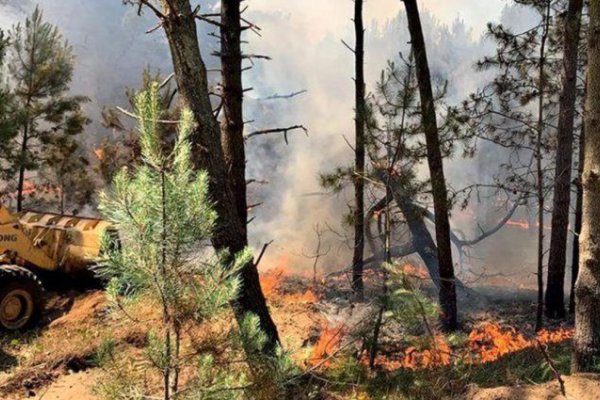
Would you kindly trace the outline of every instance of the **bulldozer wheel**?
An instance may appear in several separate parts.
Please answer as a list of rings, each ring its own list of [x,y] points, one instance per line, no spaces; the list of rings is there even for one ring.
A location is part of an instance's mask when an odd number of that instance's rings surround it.
[[[0,328],[6,330],[18,330],[28,328],[34,325],[39,319],[43,310],[44,300],[44,290],[41,282],[35,274],[28,270],[22,267],[11,265],[2,265],[0,268]]]

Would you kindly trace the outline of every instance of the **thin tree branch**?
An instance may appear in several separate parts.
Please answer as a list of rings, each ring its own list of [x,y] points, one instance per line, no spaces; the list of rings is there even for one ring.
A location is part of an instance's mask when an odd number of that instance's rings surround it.
[[[245,136],[245,140],[255,136],[264,135],[274,133],[283,133],[284,139],[286,144],[289,144],[287,133],[293,130],[303,130],[306,136],[308,136],[308,130],[302,125],[296,125],[285,128],[278,128],[262,130],[255,131]]]

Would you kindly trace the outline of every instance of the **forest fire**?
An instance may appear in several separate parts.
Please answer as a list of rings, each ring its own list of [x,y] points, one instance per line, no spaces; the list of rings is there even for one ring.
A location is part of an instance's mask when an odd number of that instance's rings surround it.
[[[308,359],[308,364],[313,367],[318,366],[328,367],[331,366],[333,357],[340,349],[341,343],[347,330],[346,326],[343,324],[333,327],[328,326],[327,324],[323,324],[322,328],[322,332],[317,342],[313,348]]]
[[[558,343],[573,338],[573,329],[560,328],[552,331],[545,329],[541,331],[532,339],[528,339],[520,333],[513,327],[500,325],[499,323],[491,322],[474,329],[469,335],[469,350],[472,357],[471,362],[478,363],[483,363],[495,361],[507,354],[537,346],[538,343],[543,344],[547,344]]]
[[[444,336],[438,335],[431,341],[428,349],[418,350],[414,347],[407,348],[399,359],[395,361],[380,357],[378,364],[381,368],[388,370],[399,368],[417,369],[437,367],[448,365],[457,360],[472,364],[478,364],[496,361],[509,354],[529,348],[534,348],[540,344],[544,345],[562,342],[573,338],[573,329],[561,328],[554,330],[542,330],[535,337],[528,339],[514,327],[500,324],[496,322],[487,322],[469,332],[467,343],[461,348],[452,351]]]
[[[282,289],[282,284],[286,277],[293,276],[290,272],[282,266],[278,266],[261,274],[260,277],[261,287],[266,298],[277,301],[307,303],[316,303],[319,299],[316,293],[310,288],[301,292],[287,292]]]
[[[451,347],[446,337],[440,334],[436,334],[422,346],[410,346],[398,353],[378,355],[375,359],[375,364],[379,369],[390,371],[402,368],[414,370],[447,366],[459,361],[469,364],[480,364],[497,361],[503,357],[516,352],[541,345],[560,343],[573,338],[573,329],[567,328],[561,328],[554,330],[543,330],[529,340],[514,327],[493,322],[487,322],[469,332],[465,343],[455,348]],[[311,354],[310,364],[314,365],[321,361],[325,367],[331,366],[331,361],[323,362],[338,350],[343,340],[344,329],[325,327]],[[368,355],[364,353],[360,360],[364,366],[368,364]]]

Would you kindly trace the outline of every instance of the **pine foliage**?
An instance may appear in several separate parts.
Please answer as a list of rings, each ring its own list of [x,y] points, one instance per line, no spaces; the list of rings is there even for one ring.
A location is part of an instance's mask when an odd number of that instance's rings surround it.
[[[79,163],[83,156],[79,149],[64,156],[59,167],[55,162],[57,155],[64,153],[63,148],[67,142],[72,147],[80,148],[76,138],[89,122],[81,106],[89,99],[83,96],[73,96],[68,94],[73,75],[73,67],[75,59],[72,48],[60,32],[56,26],[44,21],[42,12],[37,6],[31,16],[27,18],[23,24],[17,24],[8,32],[9,44],[7,51],[7,74],[1,78],[6,82],[6,93],[2,93],[0,97],[9,100],[5,116],[13,129],[0,129],[0,171],[2,179],[11,183],[4,189],[9,193],[16,192],[18,210],[24,206],[24,187],[27,180],[34,184],[50,185],[53,191],[62,194],[67,186],[73,187],[81,181],[75,180],[69,182],[57,182],[54,178],[58,175],[65,175],[58,170],[75,169],[80,173],[85,173],[85,163]],[[50,180],[40,181],[30,174],[34,171],[40,171]],[[74,168],[66,168],[64,164],[73,162]]]
[[[160,325],[151,329],[143,360],[162,378],[162,399],[240,399],[248,390],[257,390],[251,378],[264,377],[261,384],[266,386],[267,378],[274,383],[277,377],[284,377],[292,367],[288,358],[278,356],[263,363],[252,362],[252,372],[244,368],[226,369],[214,351],[194,349],[188,342],[190,330],[203,329],[230,310],[229,304],[235,300],[240,289],[239,270],[252,257],[249,250],[231,257],[209,250],[208,242],[215,227],[216,215],[208,195],[208,177],[206,172],[193,170],[189,137],[192,127],[192,115],[188,109],[182,111],[176,140],[171,152],[165,153],[159,127],[165,112],[160,105],[159,85],[155,83],[135,98],[142,164],[133,168],[124,167],[115,177],[111,190],[100,194],[100,208],[105,217],[114,224],[119,233],[121,245],[108,252],[100,262],[104,267],[101,272],[111,278],[108,291],[116,310],[129,310],[128,305],[144,302],[156,303],[161,311]],[[126,365],[108,362],[111,379],[100,384],[100,392],[108,399],[131,399],[157,393],[159,387],[148,387],[147,382],[132,371],[125,375]],[[237,354],[259,355],[266,340],[255,316],[248,315],[238,332],[231,331],[225,344]],[[190,368],[191,363],[195,372],[182,384],[180,370]],[[100,358],[112,360],[115,347],[107,346],[109,355]]]

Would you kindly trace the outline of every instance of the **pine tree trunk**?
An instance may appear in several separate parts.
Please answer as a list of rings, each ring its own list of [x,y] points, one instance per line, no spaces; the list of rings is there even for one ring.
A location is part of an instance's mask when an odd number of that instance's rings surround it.
[[[543,324],[544,296],[543,268],[544,254],[544,221],[545,199],[544,176],[542,154],[542,145],[545,127],[544,120],[544,104],[546,88],[546,78],[545,74],[546,58],[546,43],[549,35],[550,13],[551,9],[550,4],[550,0],[546,0],[546,6],[542,23],[543,27],[543,31],[541,39],[538,67],[539,74],[538,85],[538,118],[536,132],[537,137],[535,155],[536,161],[537,183],[538,216],[537,231],[538,236],[537,249],[537,269],[538,297],[536,319],[536,331],[540,330]]]
[[[208,93],[207,75],[206,68],[200,53],[195,20],[189,0],[162,0],[163,8],[168,15],[162,23],[169,43],[179,95],[194,114],[195,126],[191,137],[196,167],[206,170],[210,176],[209,191],[218,215],[217,226],[213,239],[213,245],[218,250],[228,250],[232,255],[247,247],[246,227],[239,215],[234,193],[229,182],[224,153],[221,144],[221,135],[218,122],[214,117]],[[242,287],[234,308],[238,321],[242,320],[248,312],[259,316],[261,328],[268,337],[267,351],[273,350],[279,341],[276,327],[270,316],[260,285],[258,272],[254,263],[249,263],[241,271]],[[172,4],[176,13],[170,13],[168,3]]]
[[[365,98],[364,55],[364,45],[363,8],[363,0],[355,0],[354,22],[356,39],[355,54],[355,161],[355,174],[354,178],[355,198],[354,227],[354,240],[352,286],[355,294],[358,299],[362,299],[364,290],[363,285],[364,234],[364,185],[365,151],[365,119],[366,115]]]
[[[17,212],[23,211],[23,194],[25,175],[25,165],[27,149],[29,128],[29,123],[26,123],[23,129],[23,134],[20,153],[19,166],[19,173],[17,185]]]
[[[583,172],[584,159],[585,125],[583,125],[580,133],[579,144],[579,155],[578,170],[576,182],[576,203],[574,227],[574,234],[572,254],[571,293],[570,291],[569,311],[571,314],[575,312],[575,286],[579,268],[580,254],[579,252],[580,240],[579,240],[581,231],[582,223],[583,193],[582,183],[581,183]]]
[[[572,160],[574,133],[574,122],[577,91],[577,64],[583,0],[570,0],[565,18],[562,90],[560,101],[560,105],[558,129],[558,141],[556,155],[554,194],[552,217],[550,249],[549,253],[547,287],[545,301],[545,310],[547,318],[562,318],[566,316],[564,301],[564,281],[565,273],[571,190]]]
[[[23,211],[23,193],[26,169],[25,167],[30,131],[31,121],[29,115],[31,104],[31,95],[27,96],[25,109],[26,109],[25,123],[23,127],[23,135],[21,144],[19,164],[19,174],[17,184],[17,212]],[[28,90],[30,94],[32,90],[31,78],[28,83]],[[31,57],[31,63],[33,64],[34,60],[33,51]]]
[[[600,223],[600,155],[600,0],[590,0],[590,20],[588,50],[588,80],[585,123],[586,127],[584,168],[583,179],[583,221],[580,242],[580,265],[579,274],[576,285],[576,327],[573,348],[572,368],[573,372],[591,372],[600,359],[600,319],[597,314],[600,307]]]
[[[438,132],[433,94],[425,44],[418,8],[416,0],[404,0],[408,21],[410,36],[415,58],[416,72],[420,95],[423,129],[426,137],[427,159],[430,173],[435,216],[435,227],[441,283],[439,297],[442,314],[441,322],[445,330],[450,331],[457,329],[457,311],[456,288],[450,241],[450,230],[447,191],[443,167],[443,163]]]
[[[221,134],[222,146],[226,164],[228,178],[232,188],[238,214],[242,227],[246,232],[247,220],[247,205],[245,167],[246,163],[244,138],[242,68],[240,0],[221,0],[221,47],[222,103],[223,117],[221,123]]]

